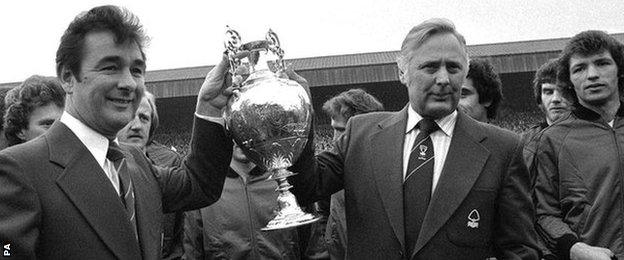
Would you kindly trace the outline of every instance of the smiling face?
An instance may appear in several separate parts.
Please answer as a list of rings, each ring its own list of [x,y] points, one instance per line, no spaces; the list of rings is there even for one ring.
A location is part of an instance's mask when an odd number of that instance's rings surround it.
[[[599,107],[603,106],[609,102],[619,102],[618,77],[618,68],[614,60],[607,50],[597,54],[585,56],[576,54],[571,56],[569,66],[570,80],[574,86],[577,97],[581,105],[588,107]]]
[[[402,83],[407,86],[410,103],[414,110],[422,116],[435,119],[443,117],[451,113],[456,109],[460,96],[460,90],[466,76],[468,68],[468,63],[464,49],[456,37],[450,33],[444,33],[432,36],[419,47],[411,52],[411,58],[408,63],[405,72],[404,70],[400,77]]]
[[[149,134],[151,129],[152,121],[152,110],[147,97],[143,97],[139,107],[136,112],[133,120],[121,130],[118,132],[117,136],[121,142],[135,144],[142,148],[145,148],[149,139]]]
[[[68,95],[66,103],[67,112],[97,132],[111,139],[126,125],[133,119],[142,97],[145,88],[144,83],[145,62],[139,47],[135,42],[115,43],[113,34],[107,31],[93,32],[87,34],[84,41],[83,57],[78,75],[74,75],[68,68],[63,68],[62,79]]]

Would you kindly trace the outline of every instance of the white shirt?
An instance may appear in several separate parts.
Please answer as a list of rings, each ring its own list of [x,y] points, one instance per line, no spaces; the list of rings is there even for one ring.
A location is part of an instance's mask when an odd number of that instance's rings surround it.
[[[117,192],[120,195],[119,179],[117,171],[114,168],[114,164],[106,158],[106,155],[108,150],[109,140],[105,137],[92,129],[68,113],[64,111],[59,121],[66,125],[78,138],[89,151],[98,164],[103,170]],[[114,142],[118,143],[116,138]]]
[[[453,132],[457,118],[457,111],[453,111],[452,113],[440,119],[434,120],[438,125],[441,128],[430,135],[431,137],[434,149],[434,165],[432,185],[432,195],[435,190],[443,168],[450,145]],[[407,123],[405,133],[403,156],[403,178],[405,179],[411,151],[414,141],[420,131],[416,127],[417,123],[423,118],[413,110],[410,103],[408,111]]]
[[[114,164],[106,158],[109,143],[108,139],[66,112],[63,113],[59,121],[66,125],[78,138],[82,142],[105,173],[107,177],[111,182],[118,194],[121,194],[119,178],[117,170],[114,168]],[[196,116],[201,119],[217,123],[223,125],[225,124],[224,119],[216,117],[203,116],[195,113]],[[114,142],[118,144],[117,138],[115,138]]]

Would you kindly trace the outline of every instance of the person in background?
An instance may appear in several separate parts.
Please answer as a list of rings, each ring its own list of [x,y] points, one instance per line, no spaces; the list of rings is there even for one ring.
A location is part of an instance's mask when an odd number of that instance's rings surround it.
[[[335,96],[326,101],[323,105],[323,111],[329,115],[331,119],[331,126],[333,130],[333,140],[336,141],[345,130],[349,118],[357,115],[384,110],[383,105],[372,95],[361,89],[351,89]],[[345,207],[344,202],[344,191],[342,190],[331,196],[329,211],[325,233],[326,246],[331,259],[345,259],[346,247],[347,245]]]
[[[622,179],[622,164],[624,153],[624,107],[620,98],[624,87],[624,45],[613,37],[602,31],[584,31],[574,36],[565,46],[558,59],[558,78],[573,103],[571,112],[544,130],[540,136],[537,151],[537,176],[534,191],[537,223],[547,247],[561,259],[624,259],[624,248],[622,244],[622,238],[624,218]]]
[[[268,231],[259,230],[273,218],[278,193],[274,192],[278,184],[274,181],[267,181],[268,173],[250,161],[238,146],[234,145],[233,153],[229,173],[226,179],[222,196],[215,204],[198,210],[185,212],[184,237],[184,259],[289,259],[296,260],[300,259],[297,228]]]
[[[163,167],[174,167],[179,166],[182,161],[178,154],[162,145],[154,146],[150,149],[150,144],[155,142],[153,139],[154,134],[158,127],[159,123],[157,109],[154,102],[154,95],[146,91],[144,96],[136,112],[133,120],[121,130],[117,134],[118,140],[124,143],[133,144],[140,148],[155,165]],[[164,215],[163,226],[163,238],[162,255],[163,259],[180,259],[183,254],[182,238],[183,236],[183,212],[177,212],[173,213],[168,213]]]
[[[31,140],[41,135],[47,131],[55,121],[59,119],[63,111],[65,103],[65,92],[57,78],[50,77],[46,77],[35,75],[26,79],[22,84],[11,91],[4,116],[4,132],[8,146],[20,144]]]
[[[458,107],[465,113],[478,121],[487,123],[492,121],[496,117],[498,108],[502,100],[501,80],[489,61],[485,59],[472,59],[469,63],[469,68],[467,76],[461,89],[461,95]]]
[[[0,120],[0,150],[4,149],[4,148],[8,147],[8,143],[4,133],[4,117],[6,109],[6,105],[5,98],[7,94],[11,89],[12,88],[1,88],[0,91],[0,116],[2,117]]]
[[[539,142],[539,138],[543,130],[560,119],[566,117],[572,109],[573,100],[570,94],[557,78],[558,59],[552,59],[540,66],[536,73],[533,82],[533,90],[535,101],[538,107],[543,114],[545,120],[533,126],[522,134],[522,138],[525,145],[523,151],[523,157],[531,175],[534,184],[534,179],[537,173],[535,165],[535,155],[537,151],[537,146]]]

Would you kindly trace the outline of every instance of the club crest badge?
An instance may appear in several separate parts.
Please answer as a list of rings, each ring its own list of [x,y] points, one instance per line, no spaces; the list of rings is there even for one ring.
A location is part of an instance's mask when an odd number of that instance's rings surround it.
[[[473,209],[468,216],[468,219],[467,226],[471,228],[478,228],[479,224],[480,216],[479,212],[475,209]]]
[[[428,159],[426,157],[426,152],[428,149],[429,148],[425,145],[419,145],[419,149],[420,151],[418,159],[420,160],[424,160]]]

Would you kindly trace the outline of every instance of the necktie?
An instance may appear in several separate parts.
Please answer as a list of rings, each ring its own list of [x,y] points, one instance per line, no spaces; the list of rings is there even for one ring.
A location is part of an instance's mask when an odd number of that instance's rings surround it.
[[[420,231],[423,219],[427,209],[430,199],[433,174],[434,156],[433,144],[430,135],[432,133],[439,129],[438,125],[431,119],[423,118],[417,125],[420,131],[415,140],[410,154],[406,176],[403,185],[405,241],[406,251],[410,257]]]
[[[126,209],[129,221],[130,221],[135,235],[138,239],[136,224],[135,199],[134,196],[133,185],[127,166],[126,162],[125,157],[120,148],[116,143],[111,141],[109,144],[109,148],[106,156],[114,165],[114,167],[118,174],[120,181],[120,197]]]

